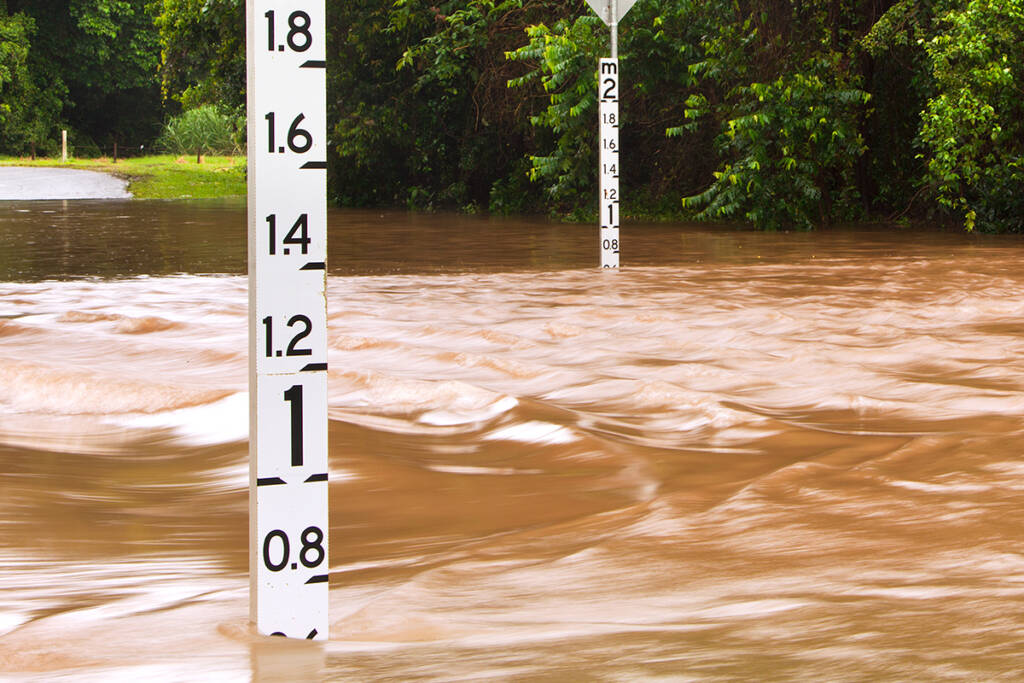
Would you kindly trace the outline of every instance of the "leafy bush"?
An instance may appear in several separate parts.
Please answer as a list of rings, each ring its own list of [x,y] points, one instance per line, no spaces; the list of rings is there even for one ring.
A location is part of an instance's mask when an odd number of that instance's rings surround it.
[[[926,43],[938,92],[928,103],[922,117],[921,137],[927,150],[927,176],[939,204],[961,217],[968,231],[977,228],[992,231],[1024,231],[1024,101],[1021,97],[1024,78],[1020,47],[1024,40],[1024,0],[970,0],[964,7],[948,11],[941,20],[943,31]]]
[[[173,118],[166,123],[162,132],[157,141],[158,147],[172,154],[191,154],[198,153],[229,154],[236,153],[239,147],[237,139],[238,129],[230,116],[223,113],[214,105],[206,105],[187,111]]]
[[[735,89],[722,132],[715,144],[724,162],[709,188],[700,194],[682,199],[684,207],[702,207],[696,218],[715,220],[742,218],[763,229],[797,228],[806,229],[830,222],[853,205],[851,193],[854,162],[865,146],[857,130],[855,116],[858,107],[868,102],[868,94],[834,82],[835,70],[825,62],[815,61],[796,73],[786,74],[768,83],[755,83]],[[689,98],[687,116],[695,119],[711,111],[706,99],[696,95]],[[672,128],[667,133],[678,134],[685,128]]]
[[[597,115],[597,88],[596,63],[606,41],[604,24],[596,15],[586,14],[571,20],[560,20],[550,28],[543,24],[528,27],[529,43],[508,55],[509,59],[530,62],[536,66],[525,75],[509,81],[510,87],[522,86],[538,80],[549,97],[549,105],[545,110],[531,118],[531,125],[548,130],[555,136],[550,153],[530,155],[530,179],[544,184],[548,196],[557,203],[578,204],[578,197],[591,195],[595,183],[597,155],[593,137]]]

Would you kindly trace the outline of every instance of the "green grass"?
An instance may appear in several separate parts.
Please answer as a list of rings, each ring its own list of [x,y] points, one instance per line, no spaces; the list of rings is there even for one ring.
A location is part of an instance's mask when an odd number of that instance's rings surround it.
[[[137,198],[177,199],[182,198],[211,198],[246,195],[246,157],[204,156],[201,164],[197,164],[195,156],[160,155],[123,159],[114,164],[110,158],[86,159],[71,159],[65,164],[56,159],[39,159],[32,161],[27,158],[0,157],[0,165],[35,166],[74,168],[110,173],[129,181],[129,191]]]

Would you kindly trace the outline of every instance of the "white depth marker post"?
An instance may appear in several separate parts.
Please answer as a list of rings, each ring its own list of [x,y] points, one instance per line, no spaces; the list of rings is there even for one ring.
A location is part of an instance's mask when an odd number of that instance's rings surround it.
[[[599,122],[599,213],[601,264],[604,269],[619,269],[620,239],[619,235],[620,219],[619,213],[620,199],[619,179],[621,174],[619,132],[619,94],[620,88],[618,50],[618,23],[637,0],[587,0],[588,4],[610,28],[610,58],[599,59],[598,88]]]
[[[324,0],[246,0],[247,28],[249,350],[250,424],[250,617],[261,634],[322,641],[328,637],[328,497],[326,318],[326,65]]]
[[[619,268],[619,162],[618,69],[618,58],[600,59],[599,76],[599,136],[600,140],[599,159],[599,193],[601,260],[602,268]]]

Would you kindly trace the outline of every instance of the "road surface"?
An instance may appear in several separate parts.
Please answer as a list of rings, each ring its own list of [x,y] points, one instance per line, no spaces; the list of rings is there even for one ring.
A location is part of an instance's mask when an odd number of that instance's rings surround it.
[[[77,169],[36,167],[0,167],[0,200],[100,199],[121,198],[131,198],[131,194],[127,191],[127,181],[104,173]]]

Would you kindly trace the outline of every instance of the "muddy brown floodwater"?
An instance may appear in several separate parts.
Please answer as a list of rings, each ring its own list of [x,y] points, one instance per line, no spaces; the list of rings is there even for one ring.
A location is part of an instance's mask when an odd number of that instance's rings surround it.
[[[671,225],[625,225],[621,273],[598,271],[596,229],[534,221],[337,211],[330,214],[329,316],[331,507],[331,640],[322,645],[259,638],[248,625],[245,211],[240,204],[152,202],[13,202],[0,205],[0,674],[3,680],[830,680],[1019,680],[1024,666],[1024,242],[1018,239],[889,230],[764,234]]]

